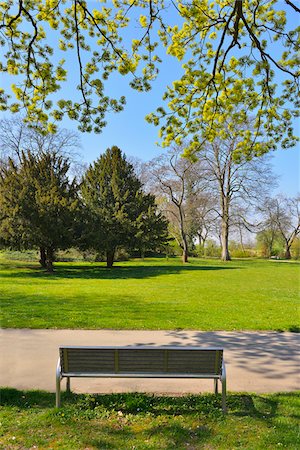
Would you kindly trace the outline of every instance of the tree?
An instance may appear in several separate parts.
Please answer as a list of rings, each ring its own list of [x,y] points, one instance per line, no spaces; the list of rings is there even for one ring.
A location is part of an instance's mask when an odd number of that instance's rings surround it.
[[[107,261],[107,266],[112,268],[117,248],[133,248],[137,246],[143,250],[164,242],[167,236],[167,227],[166,223],[157,210],[154,197],[143,193],[141,183],[135,175],[133,166],[126,159],[120,149],[114,146],[106,151],[94,164],[90,166],[85,175],[81,187],[81,194],[87,213],[87,226],[85,238],[85,245],[99,251],[105,250]]]
[[[167,90],[166,97],[169,102],[170,114],[161,109],[148,119],[157,124],[162,119],[167,121],[161,129],[166,147],[176,138],[180,140],[187,134],[198,136],[202,123],[208,138],[213,138],[216,123],[222,120],[227,109],[234,105],[239,97],[247,106],[247,110],[257,111],[256,135],[252,136],[253,151],[257,153],[274,147],[281,140],[284,146],[294,145],[295,141],[292,128],[293,111],[290,105],[298,106],[299,80],[298,60],[299,41],[297,28],[289,25],[286,12],[290,11],[294,15],[299,14],[300,10],[295,1],[287,0],[283,3],[278,0],[259,1],[195,0],[191,2],[172,1],[166,4],[161,0],[138,0],[132,3],[127,0],[104,1],[101,8],[90,9],[89,2],[84,0],[60,1],[20,0],[16,2],[9,0],[0,4],[0,31],[4,57],[0,70],[17,79],[16,83],[12,85],[13,100],[11,92],[0,91],[0,107],[15,112],[25,108],[29,122],[48,125],[49,132],[56,128],[53,121],[61,120],[65,114],[70,118],[79,121],[79,128],[83,131],[100,131],[105,124],[105,116],[108,111],[121,111],[126,100],[110,98],[105,92],[105,81],[114,71],[124,75],[130,74],[132,87],[139,90],[149,90],[151,81],[157,76],[161,53],[158,46],[160,40],[167,53],[184,62],[184,75]],[[76,60],[79,98],[68,98],[60,98],[54,106],[52,95],[58,92],[68,78],[67,66],[69,56],[72,61],[72,72]],[[259,146],[258,137],[264,134],[268,136],[268,146]],[[275,71],[281,73],[282,83],[275,83]],[[48,26],[51,30],[55,43],[51,45]],[[131,26],[133,38],[127,46]],[[272,49],[273,41],[277,41],[276,50]],[[236,119],[242,121],[242,117],[237,114]],[[189,152],[196,148],[191,145]]]
[[[230,260],[229,248],[228,248],[230,228],[236,223],[241,223],[241,220],[246,226],[246,220],[243,214],[238,213],[244,211],[247,205],[248,209],[256,203],[258,198],[263,198],[274,184],[275,179],[268,164],[266,157],[254,157],[250,160],[246,155],[241,155],[239,161],[235,161],[235,152],[240,143],[244,139],[240,137],[239,132],[241,125],[238,125],[233,134],[230,131],[234,125],[229,121],[228,129],[224,128],[224,135],[223,139],[217,138],[212,143],[208,143],[203,150],[199,153],[199,157],[205,164],[205,176],[215,188],[218,193],[219,199],[219,207],[214,208],[221,222],[221,228],[220,235],[222,251],[222,260]],[[247,129],[247,123],[243,125]],[[236,214],[232,213],[236,210]]]
[[[40,262],[49,272],[53,271],[54,254],[57,249],[65,249],[73,243],[74,233],[79,205],[77,194],[76,180],[70,181],[68,177],[69,163],[65,158],[54,153],[47,152],[34,155],[30,152],[21,152],[20,161],[18,165],[10,158],[7,165],[1,165],[0,172],[0,230],[1,240],[7,245],[13,248],[25,249],[38,247],[40,251]]]
[[[279,233],[277,222],[275,219],[275,211],[274,204],[271,199],[267,197],[257,208],[258,212],[262,218],[262,222],[258,226],[259,230],[257,234],[257,240],[259,244],[263,245],[265,247],[264,254],[269,257],[273,256],[273,252],[274,244],[278,241]]]
[[[263,209],[263,223],[269,230],[270,226],[274,233],[280,233],[285,246],[285,259],[291,259],[291,247],[296,238],[300,233],[300,197],[290,198],[284,196],[280,196],[276,198],[268,198]]]
[[[22,116],[18,115],[11,118],[4,118],[0,120],[0,156],[2,161],[10,157],[14,161],[19,164],[22,158],[22,152],[26,152],[30,151],[32,155],[36,155],[40,153],[54,153],[68,159],[74,172],[78,168],[79,162],[77,161],[78,155],[77,151],[80,147],[80,141],[78,133],[63,128],[57,129],[56,133],[41,133],[38,128],[30,127],[23,120]]]
[[[191,223],[195,214],[195,196],[199,202],[199,194],[203,189],[199,165],[192,160],[181,157],[182,147],[174,147],[167,153],[161,155],[148,163],[148,169],[152,176],[153,181],[152,188],[157,195],[164,197],[165,201],[162,208],[171,225],[171,231],[182,251],[182,260],[184,263],[188,262],[189,250],[189,241],[192,242],[194,237],[194,233],[191,227]]]
[[[168,47],[168,52],[183,61],[184,73],[180,79],[173,82],[172,86],[168,86],[164,96],[168,109],[161,107],[146,117],[148,121],[161,126],[160,131],[164,146],[168,147],[174,141],[179,145],[188,137],[191,143],[184,152],[187,156],[196,153],[206,141],[213,142],[216,137],[222,134],[223,125],[229,113],[236,125],[242,125],[251,113],[256,119],[251,129],[244,130],[239,147],[234,151],[237,160],[242,152],[249,156],[262,154],[276,148],[279,142],[283,148],[294,146],[298,138],[293,134],[293,118],[299,116],[299,42],[298,28],[288,31],[288,24],[285,11],[279,10],[277,2],[272,0],[263,2],[257,0],[243,1],[239,0],[231,1],[218,0],[214,2],[197,0],[190,2],[179,4],[180,13],[184,20],[181,26],[176,25],[170,28],[170,39],[165,36],[165,43]],[[281,58],[276,57],[271,50],[274,41],[278,41],[278,51],[282,50]],[[286,1],[286,5],[293,9],[294,14],[300,13],[300,9],[294,2]],[[282,86],[276,85],[275,78],[276,72],[281,72],[283,79]]]
[[[204,251],[205,246],[208,236],[212,234],[215,229],[216,216],[215,207],[217,200],[215,193],[206,186],[206,189],[200,192],[197,191],[192,193],[191,197],[187,200],[187,228],[189,237],[193,242],[197,239],[201,251]]]
[[[284,248],[284,243],[281,235],[275,226],[270,228],[264,228],[256,234],[256,238],[257,246],[259,251],[263,257],[271,258],[273,256],[278,257],[282,252],[283,246]]]

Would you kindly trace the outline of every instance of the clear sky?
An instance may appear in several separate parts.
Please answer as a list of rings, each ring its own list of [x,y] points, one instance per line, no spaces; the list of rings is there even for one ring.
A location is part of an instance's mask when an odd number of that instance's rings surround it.
[[[161,67],[160,74],[153,84],[152,90],[147,93],[141,93],[134,91],[128,86],[129,78],[118,75],[112,76],[107,85],[107,91],[110,96],[117,98],[122,95],[126,95],[127,103],[123,112],[108,115],[106,119],[108,124],[101,134],[87,133],[80,133],[82,145],[82,156],[85,161],[90,163],[109,147],[116,145],[122,149],[126,154],[137,157],[143,160],[149,160],[163,151],[155,143],[158,139],[158,127],[148,124],[144,119],[147,114],[154,111],[159,106],[163,105],[162,96],[167,84],[180,77],[181,70],[180,64],[171,57],[167,57]],[[285,150],[277,150],[273,155],[274,173],[280,176],[280,184],[277,191],[292,196],[300,191],[299,175],[300,171],[300,158],[299,154],[300,144],[296,148]],[[71,86],[78,83],[77,75],[72,66],[68,61],[70,79],[63,87],[57,98],[72,96]],[[76,122],[64,118],[62,126],[73,130],[77,128]],[[14,80],[2,76],[2,85],[7,88]],[[295,125],[300,135],[300,121]],[[294,17],[290,18],[294,23]],[[52,40],[50,35],[48,40]]]

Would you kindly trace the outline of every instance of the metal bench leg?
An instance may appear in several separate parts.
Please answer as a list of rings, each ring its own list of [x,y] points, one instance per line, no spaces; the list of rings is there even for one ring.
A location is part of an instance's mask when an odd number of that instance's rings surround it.
[[[218,394],[218,379],[215,379],[214,382],[214,390],[215,394]]]
[[[71,392],[70,385],[70,377],[67,377],[66,384],[66,390],[69,394]]]
[[[60,376],[58,377],[56,377],[56,407],[59,408],[61,403],[61,394],[60,383],[61,379],[60,381]]]
[[[227,412],[226,399],[226,371],[224,362],[223,360],[222,369],[222,374],[221,378],[222,386],[222,409],[223,413],[225,413]]]
[[[60,384],[61,382],[60,365],[60,360],[58,360],[58,362],[56,372],[56,407],[59,408],[61,403],[61,388]]]
[[[224,379],[222,383],[222,407],[223,413],[226,413],[227,412],[226,399],[226,379]]]

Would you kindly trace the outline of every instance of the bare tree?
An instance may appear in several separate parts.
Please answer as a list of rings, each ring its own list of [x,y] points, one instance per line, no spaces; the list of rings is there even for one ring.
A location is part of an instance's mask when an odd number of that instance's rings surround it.
[[[216,197],[215,192],[210,189],[206,184],[204,189],[197,190],[193,190],[188,197],[186,202],[187,220],[187,228],[190,241],[197,240],[200,246],[204,251],[205,244],[208,236],[212,234],[215,229],[216,214],[214,210],[216,202]],[[199,175],[201,178],[201,165],[197,162],[197,166],[200,172]],[[202,182],[204,186],[204,181],[202,178]]]
[[[258,226],[258,236],[261,240],[263,239],[266,250],[266,256],[271,257],[273,253],[273,248],[275,243],[278,236],[278,231],[277,221],[275,217],[275,213],[276,207],[272,198],[266,198],[261,205],[258,205],[257,210],[261,217],[261,221]]]
[[[218,193],[219,199],[219,207],[214,208],[219,217],[221,225],[220,238],[222,250],[221,260],[230,260],[229,245],[229,232],[234,223],[241,223],[241,215],[238,221],[235,216],[234,211],[249,209],[252,206],[257,203],[257,199],[265,197],[274,185],[276,181],[268,161],[268,156],[253,157],[250,161],[247,157],[241,156],[237,162],[234,156],[239,140],[238,133],[226,134],[226,138],[222,139],[218,138],[212,143],[207,144],[199,153],[199,157],[205,164],[205,176],[215,188]],[[245,217],[243,221],[245,225],[247,221]]]
[[[189,226],[192,220],[197,220],[193,215],[199,205],[196,206],[196,198],[204,189],[203,180],[200,175],[200,167],[199,162],[194,162],[189,159],[183,158],[181,156],[183,149],[180,147],[174,147],[167,152],[149,162],[148,169],[152,176],[153,181],[152,188],[157,195],[163,197],[162,208],[171,225],[171,232],[182,250],[182,258],[183,262],[188,262],[189,244],[188,246],[189,232]]]
[[[295,239],[300,233],[300,194],[294,198],[291,198],[281,195],[276,198],[270,198],[265,202],[264,217],[265,218],[264,223],[276,233],[278,230],[282,237],[285,245],[285,259],[291,259],[291,247]]]
[[[138,157],[129,155],[128,157],[127,155],[127,161],[133,166],[135,174],[139,180],[140,180],[143,185],[143,190],[150,193],[151,191],[151,177],[149,173],[148,163]]]
[[[57,133],[51,133],[45,134],[40,132],[40,130],[30,127],[24,122],[22,116],[14,116],[13,118],[0,120],[0,157],[2,161],[9,157],[13,159],[16,163],[20,162],[22,153],[29,151],[33,154],[46,153],[51,152],[68,158],[72,164],[72,172],[80,171],[81,162],[79,160],[80,139],[78,133],[65,129],[58,129]]]

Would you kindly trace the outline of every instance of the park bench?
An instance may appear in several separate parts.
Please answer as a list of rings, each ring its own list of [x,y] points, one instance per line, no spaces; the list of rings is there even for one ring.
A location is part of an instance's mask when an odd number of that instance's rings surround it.
[[[139,346],[68,346],[60,346],[59,351],[59,356],[56,373],[56,406],[60,408],[61,379],[67,378],[66,389],[70,392],[70,377],[96,377],[145,378],[181,378],[204,379],[213,379],[215,392],[218,393],[218,381],[222,382],[222,410],[226,413],[226,375],[222,348],[205,348],[189,346],[184,347],[172,346],[157,346]]]

